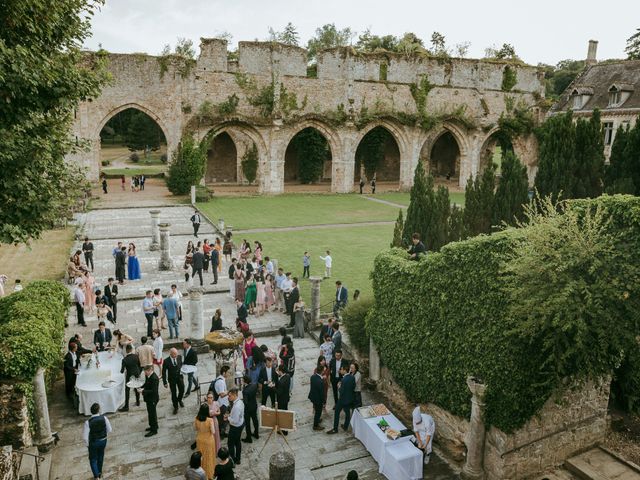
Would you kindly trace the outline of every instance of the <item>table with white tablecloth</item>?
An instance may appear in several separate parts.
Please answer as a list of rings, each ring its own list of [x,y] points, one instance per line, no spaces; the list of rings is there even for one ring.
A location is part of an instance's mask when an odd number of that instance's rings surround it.
[[[363,418],[359,411],[355,410],[351,419],[354,436],[361,441],[379,465],[379,472],[391,480],[419,480],[423,478],[423,453],[410,442],[411,436],[402,437],[392,440],[376,425],[384,418],[390,428],[400,432],[406,427],[392,414],[367,418]]]
[[[120,353],[106,351],[96,353],[100,368],[96,368],[95,356],[88,365],[82,360],[76,384],[76,389],[79,399],[79,413],[86,415],[91,415],[90,408],[93,403],[99,403],[102,413],[116,412],[125,402],[125,375],[120,372],[123,357]]]

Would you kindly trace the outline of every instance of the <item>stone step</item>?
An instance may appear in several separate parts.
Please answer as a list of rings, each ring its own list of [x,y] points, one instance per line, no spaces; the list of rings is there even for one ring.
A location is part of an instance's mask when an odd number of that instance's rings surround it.
[[[41,468],[42,462],[41,457],[36,446],[23,449],[22,452],[18,452],[19,456],[21,454],[20,466],[18,472],[18,480],[48,480],[48,476],[43,478],[40,466]]]
[[[585,480],[640,480],[640,468],[634,464],[625,460],[612,452],[602,448],[596,447],[586,452],[566,460],[565,463],[565,468],[580,479]]]
[[[578,480],[578,477],[577,477],[568,471],[564,469],[559,469],[541,476],[536,480]]]
[[[51,452],[47,452],[49,453],[44,454],[44,459],[39,467],[39,472],[40,480],[49,480],[51,471],[52,461],[53,456]]]

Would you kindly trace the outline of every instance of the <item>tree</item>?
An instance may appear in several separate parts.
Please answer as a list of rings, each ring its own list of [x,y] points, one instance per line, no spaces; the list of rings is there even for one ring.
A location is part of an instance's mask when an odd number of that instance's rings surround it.
[[[433,178],[426,175],[422,164],[420,161],[415,169],[414,178],[414,182],[410,192],[410,203],[408,208],[402,236],[404,243],[408,245],[410,243],[413,233],[419,233],[424,240],[428,230],[428,215],[431,210],[434,201],[433,182]]]
[[[391,248],[396,247],[400,247],[400,248],[404,247],[403,236],[403,231],[404,225],[403,214],[402,209],[399,209],[398,217],[395,223],[393,237],[392,241],[390,245]]]
[[[286,26],[282,32],[275,31],[272,27],[269,27],[269,40],[275,42],[283,43],[288,45],[299,46],[299,35],[295,26],[290,22]]]
[[[333,22],[330,24],[326,24],[316,29],[315,36],[310,39],[307,44],[308,58],[310,61],[315,59],[319,51],[332,48],[348,46],[353,36],[352,30],[348,27],[342,29],[338,29]]]
[[[464,223],[466,236],[475,236],[481,234],[487,234],[491,233],[492,220],[494,204],[495,176],[495,165],[491,162],[481,175],[476,175],[475,179],[470,177],[467,183],[465,195]]]
[[[380,165],[384,161],[385,155],[385,150],[387,143],[392,135],[384,128],[375,128],[366,134],[356,149],[356,159],[357,165],[364,165],[365,169],[365,173],[368,178],[372,178]]]
[[[415,33],[411,32],[406,32],[398,41],[395,47],[395,51],[406,55],[410,55],[419,52],[426,52],[423,40],[418,37]]]
[[[515,48],[510,44],[505,43],[499,48],[493,47],[489,47],[485,49],[485,58],[489,58],[501,60],[520,60],[516,53]]]
[[[159,148],[164,135],[159,127],[149,116],[144,113],[136,110],[133,116],[132,114],[126,133],[126,146],[131,151],[137,151],[144,150],[146,155],[149,149],[154,151]]]
[[[359,36],[355,46],[356,50],[364,52],[373,52],[382,50],[392,52],[396,51],[399,40],[398,38],[392,35],[379,36],[371,33],[370,29],[367,29],[361,34]]]
[[[446,45],[445,36],[438,32],[433,31],[431,38],[432,54],[436,56],[443,57],[450,57],[450,52]]]
[[[297,134],[292,141],[299,164],[299,177],[301,183],[306,184],[316,182],[320,180],[323,172],[324,162],[328,159],[330,151],[327,141],[323,135],[317,130],[313,128],[306,128]]]
[[[256,180],[259,158],[257,147],[255,143],[253,143],[251,148],[247,149],[242,158],[241,163],[241,167],[244,175],[247,181],[251,184]]]
[[[74,108],[80,101],[98,96],[100,89],[108,80],[103,51],[87,55],[80,50],[83,42],[90,34],[90,18],[103,2],[83,0],[61,0],[54,2],[39,0],[4,0],[0,8],[0,119],[0,242],[25,242],[39,235],[56,221],[60,213],[59,206],[66,201],[66,188],[72,169],[77,171],[78,167],[66,164],[63,157],[85,145],[80,138],[77,143],[69,134],[73,119]]]
[[[636,60],[640,59],[640,28],[638,28],[635,34],[627,39],[626,44],[625,52],[627,55],[627,59],[632,60]]]
[[[182,138],[180,146],[174,154],[172,162],[169,168],[168,177],[166,181],[169,189],[174,195],[184,195],[189,193],[191,185],[198,185],[204,174],[207,155],[208,147],[212,139],[207,137],[200,143],[196,142],[192,135],[188,135]]]
[[[538,168],[535,183],[537,194],[541,197],[551,196],[553,201],[557,200],[560,195],[564,198],[572,198],[572,181],[570,167],[573,163],[575,147],[575,128],[572,117],[572,112],[570,111],[564,114],[555,115],[547,119],[537,132],[539,145]]]
[[[571,60],[567,59],[560,62],[555,66],[540,64],[537,66],[545,72],[545,89],[547,98],[556,99],[561,95],[575,78],[584,70],[585,64],[585,60]]]
[[[493,213],[493,225],[501,225],[503,222],[512,226],[518,220],[522,220],[524,207],[529,202],[528,193],[528,178],[526,168],[512,151],[506,151],[502,158],[501,171],[501,177],[495,195]]]
[[[177,40],[176,45],[172,53],[170,44],[165,44],[161,53],[160,56],[167,56],[172,54],[177,55],[183,58],[191,60],[195,60],[195,51],[192,40],[181,37],[178,37]]]
[[[612,194],[619,193],[634,194],[636,190],[634,184],[632,176],[633,168],[633,163],[626,155],[627,151],[626,149],[630,135],[630,129],[628,123],[626,127],[620,126],[617,131],[611,149],[609,163],[605,171],[605,189],[607,193]]]
[[[449,219],[451,206],[448,189],[444,186],[440,185],[435,193],[432,204],[431,210],[428,214],[429,220],[429,226],[424,239],[425,245],[429,250],[438,251],[449,242]]]
[[[602,195],[604,170],[605,163],[603,137],[599,110],[595,109],[590,119],[578,119],[575,125],[576,137],[573,165],[571,176],[574,180],[570,198],[593,198]]]

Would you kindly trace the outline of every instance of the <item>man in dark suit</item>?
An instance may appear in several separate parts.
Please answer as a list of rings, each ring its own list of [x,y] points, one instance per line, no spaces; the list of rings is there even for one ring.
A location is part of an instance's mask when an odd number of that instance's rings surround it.
[[[144,372],[146,379],[142,389],[143,398],[146,404],[147,409],[149,426],[145,435],[145,437],[150,437],[156,435],[158,430],[157,412],[156,409],[159,398],[159,394],[158,390],[159,384],[159,380],[153,369],[153,366],[146,366]]]
[[[341,281],[336,281],[336,293],[333,312],[334,317],[339,317],[341,310],[345,308],[348,302],[348,293],[347,288],[343,286]]]
[[[85,354],[92,353],[92,350],[83,347],[82,342],[82,336],[79,332],[73,336],[69,339],[68,349],[71,350],[71,343],[75,343],[77,347],[77,352],[76,350],[77,355],[81,356]]]
[[[333,357],[330,362],[329,366],[330,370],[330,382],[331,382],[334,400],[336,406],[338,402],[338,385],[342,379],[343,375],[341,371],[341,366],[346,363],[342,356],[342,350],[336,349],[333,353]]]
[[[258,377],[258,383],[261,387],[262,391],[262,398],[261,403],[264,407],[269,397],[271,400],[271,408],[275,407],[276,394],[275,387],[276,389],[277,376],[276,369],[273,365],[273,361],[271,357],[266,357],[264,366],[262,367]]]
[[[112,334],[110,329],[106,328],[104,320],[99,323],[99,328],[94,333],[93,343],[95,344],[98,351],[103,351],[109,347],[112,340]]]
[[[349,366],[345,361],[345,364],[340,366],[340,371],[343,376],[339,390],[339,397],[334,416],[334,422],[333,429],[327,432],[330,434],[338,433],[338,429],[340,414],[341,410],[345,412],[345,421],[342,428],[346,431],[348,429],[350,420],[350,410],[355,398],[355,378],[349,373]]]
[[[184,365],[189,365],[194,366],[198,364],[198,359],[196,351],[192,348],[192,344],[191,340],[187,338],[183,340],[183,346],[184,350],[183,355],[183,359]],[[190,395],[192,383],[195,391],[199,387],[193,373],[188,373],[187,375],[188,379],[187,390],[184,396],[184,399]]]
[[[116,324],[117,318],[117,303],[118,287],[114,283],[114,278],[109,276],[108,283],[104,288],[104,296],[106,300],[108,305],[112,310],[113,314],[113,318],[112,322]]]
[[[237,318],[242,322],[246,323],[247,321],[248,316],[248,312],[246,307],[244,303],[239,300],[236,300],[237,314]]]
[[[333,324],[333,334],[331,338],[332,341],[334,345],[334,350],[341,350],[342,336],[342,334],[340,330],[340,323],[336,321]]]
[[[316,371],[310,378],[310,389],[308,397],[312,404],[314,412],[313,430],[318,431],[325,429],[320,425],[324,399],[324,381],[322,375],[325,367],[321,365],[316,366]]]
[[[197,246],[192,257],[192,264],[193,272],[192,277],[195,278],[196,274],[199,276],[200,282],[200,286],[203,286],[203,271],[205,262],[205,258],[203,254]]]
[[[252,443],[252,436],[259,440],[259,435],[258,431],[259,425],[257,412],[258,406],[257,402],[258,384],[256,383],[251,383],[251,379],[246,374],[243,378],[244,387],[242,391],[243,396],[242,398],[245,408],[244,412],[245,420],[246,438],[242,439],[243,442],[248,443]],[[251,422],[253,422],[253,435],[251,432]]]
[[[121,412],[125,412],[129,410],[130,388],[126,384],[133,377],[139,377],[141,373],[141,367],[138,355],[134,353],[133,345],[129,344],[126,347],[126,355],[122,361],[120,374],[126,372],[125,379],[125,406],[118,410]],[[137,389],[134,389],[136,400],[136,406],[140,406],[140,395]]]
[[[163,384],[166,389],[168,384],[169,385],[173,407],[174,407],[173,413],[178,414],[178,406],[184,407],[183,399],[184,393],[184,382],[183,377],[180,371],[183,363],[182,358],[178,353],[177,349],[171,348],[169,355],[163,362],[162,367],[162,376]]]
[[[292,280],[292,288],[289,294],[287,310],[290,315],[289,329],[290,328],[294,327],[295,323],[295,318],[294,305],[299,301],[300,297],[298,286],[298,280],[296,276]]]
[[[278,377],[276,384],[276,392],[277,406],[279,410],[288,410],[288,404],[290,399],[291,381],[290,375],[286,373],[282,365],[279,365],[276,370]],[[282,435],[288,435],[288,432],[282,431]]]
[[[319,343],[321,344],[323,343],[326,336],[333,337],[333,328],[334,318],[329,318],[327,324],[322,325],[320,334]]]
[[[115,276],[119,284],[122,285],[124,284],[125,275],[126,267],[126,258],[127,256],[126,251],[126,247],[122,246],[119,251],[115,255]]]
[[[218,282],[218,269],[217,267],[219,263],[219,258],[220,252],[216,249],[215,248],[210,252],[211,258],[212,272],[214,277],[214,281],[210,284],[217,284]]]
[[[73,400],[74,391],[76,383],[77,374],[80,364],[79,357],[77,353],[77,344],[72,341],[69,345],[69,350],[65,356],[63,365],[65,381],[65,392],[68,399]]]

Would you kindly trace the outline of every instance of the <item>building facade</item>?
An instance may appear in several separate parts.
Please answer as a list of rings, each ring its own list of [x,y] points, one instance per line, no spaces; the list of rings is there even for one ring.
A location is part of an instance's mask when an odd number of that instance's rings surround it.
[[[383,161],[376,173],[377,181],[397,182],[399,190],[411,187],[415,167],[420,160],[432,174],[450,177],[462,186],[486,164],[497,142],[500,116],[509,114],[514,105],[530,110],[535,117],[541,116],[537,106],[544,93],[543,77],[535,67],[505,62],[445,58],[385,53],[361,54],[348,47],[319,52],[315,72],[309,72],[306,49],[270,42],[240,42],[236,58],[230,58],[225,40],[202,39],[197,61],[173,56],[156,57],[143,54],[108,54],[108,64],[113,80],[98,97],[78,104],[73,135],[89,141],[90,149],[69,158],[87,169],[89,178],[97,180],[100,170],[100,131],[113,116],[128,108],[139,109],[155,120],[165,135],[170,159],[186,132],[210,143],[205,181],[212,183],[245,183],[241,158],[255,145],[258,155],[257,186],[261,193],[283,193],[287,182],[296,180],[296,159],[290,148],[292,137],[307,128],[317,129],[327,141],[331,152],[321,175],[334,192],[351,192],[362,174],[355,155],[363,138],[375,130],[384,129],[387,135]],[[514,150],[532,172],[535,168],[536,148],[534,139],[529,135],[513,140]]]

